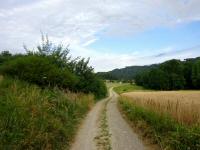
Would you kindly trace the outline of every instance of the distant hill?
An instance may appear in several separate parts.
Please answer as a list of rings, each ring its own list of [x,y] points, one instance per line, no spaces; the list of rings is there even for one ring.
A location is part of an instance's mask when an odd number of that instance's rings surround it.
[[[152,65],[136,66],[128,66],[124,68],[119,69],[115,69],[111,71],[105,72],[98,72],[97,75],[103,79],[112,80],[130,80],[134,79],[135,76],[140,73],[145,71],[152,70],[150,69],[155,68],[159,66],[159,64],[152,64]],[[198,58],[190,58],[186,59],[183,61],[181,62],[192,61],[200,60],[200,57],[196,57]]]
[[[98,72],[97,75],[104,79],[113,80],[129,80],[133,79],[135,75],[144,71],[147,71],[151,69],[156,67],[158,65],[154,64],[153,65],[137,66],[130,66],[123,68],[119,69],[115,69],[111,71],[107,72]]]

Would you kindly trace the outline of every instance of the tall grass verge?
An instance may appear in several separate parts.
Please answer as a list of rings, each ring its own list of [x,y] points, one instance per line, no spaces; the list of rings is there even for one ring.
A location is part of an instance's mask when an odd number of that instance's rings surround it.
[[[122,111],[127,117],[130,122],[137,128],[142,132],[144,137],[152,138],[154,143],[155,142],[160,145],[161,149],[178,150],[199,150],[200,148],[200,128],[199,124],[196,124],[189,126],[182,124],[179,123],[169,115],[166,113],[159,113],[150,109],[146,108],[148,107],[143,107],[137,104],[132,100],[131,100],[126,97],[120,97],[119,101],[119,105]]]
[[[65,149],[69,149],[69,146],[72,141],[78,125],[80,121],[84,116],[93,104],[94,100],[92,95],[87,95],[79,93],[76,94],[68,92],[63,92],[57,89],[52,90],[46,89],[42,89],[37,86],[28,84],[28,83],[17,80],[10,79],[5,77],[0,83],[0,149]]]

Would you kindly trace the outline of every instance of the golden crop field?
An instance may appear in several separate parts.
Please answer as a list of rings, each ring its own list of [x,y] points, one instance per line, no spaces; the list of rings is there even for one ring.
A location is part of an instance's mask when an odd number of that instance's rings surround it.
[[[140,106],[150,109],[159,113],[167,113],[177,120],[179,123],[191,125],[200,123],[200,91],[162,91],[160,92],[131,92],[122,94],[122,96]]]

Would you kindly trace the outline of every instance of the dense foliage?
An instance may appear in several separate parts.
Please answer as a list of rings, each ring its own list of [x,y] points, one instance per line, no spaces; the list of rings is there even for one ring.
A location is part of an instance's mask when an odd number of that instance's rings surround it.
[[[43,87],[48,86],[46,85],[53,87],[57,86],[59,87],[72,89],[75,85],[77,82],[77,77],[71,73],[68,69],[62,69],[58,67],[51,61],[46,57],[42,57],[34,55],[29,55],[25,56],[19,57],[18,58],[5,62],[1,68],[1,71],[3,75],[10,75],[10,76],[18,78],[18,79],[27,81],[30,83],[34,83]]]
[[[2,63],[8,60],[12,57],[12,54],[9,53],[9,51],[2,51],[0,55],[0,64],[4,64]]]
[[[169,90],[188,89],[199,89],[200,87],[200,58],[195,58],[197,59],[187,59],[184,61],[177,60],[173,60],[167,61],[161,64],[156,68],[151,69],[148,71],[146,71],[135,76],[135,80],[136,84],[143,86],[147,88],[155,89],[160,90]]]
[[[3,80],[1,76],[0,83],[0,140],[0,149],[9,150],[13,149],[17,150],[34,149],[40,150],[41,149],[55,150],[56,149],[62,150],[63,149],[69,149],[69,146],[72,141],[77,130],[78,125],[80,121],[85,115],[93,104],[94,100],[93,95],[88,95],[80,93],[63,92],[55,88],[53,89],[42,89],[38,86],[29,84],[29,83],[4,77]]]
[[[93,93],[96,98],[101,98],[106,96],[107,92],[106,87],[102,80],[101,80],[93,73],[93,68],[89,66],[89,59],[86,60],[83,58],[78,57],[73,59],[69,54],[69,49],[60,44],[61,45],[56,45],[49,41],[48,38],[43,36],[41,45],[37,46],[37,50],[31,51],[25,47],[27,54],[13,55],[6,51],[2,52],[0,55],[0,73],[8,76],[36,84],[42,87],[46,87],[47,86],[52,87],[56,87],[70,90],[76,92]]]

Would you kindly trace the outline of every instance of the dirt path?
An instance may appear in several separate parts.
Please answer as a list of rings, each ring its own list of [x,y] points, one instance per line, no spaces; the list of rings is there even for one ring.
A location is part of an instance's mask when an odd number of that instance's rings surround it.
[[[99,149],[104,150],[98,146],[97,147],[97,143],[101,143],[102,142],[100,141],[96,142],[96,138],[102,135],[98,131],[104,130],[108,130],[109,134],[111,134],[110,138],[100,138],[100,140],[102,139],[106,139],[110,140],[112,150],[144,150],[145,148],[141,141],[139,140],[137,136],[125,121],[122,117],[117,107],[117,95],[111,88],[109,98],[106,99],[98,102],[88,114],[80,129],[79,130],[74,143],[71,148],[71,150],[95,150]],[[107,128],[109,129],[99,129],[99,127],[101,127],[100,123],[102,113],[105,113],[106,119],[108,125]],[[110,143],[104,141],[103,143]],[[102,112],[105,111],[107,112]]]
[[[98,125],[101,109],[102,111],[105,101],[106,100],[102,100],[97,103],[89,113],[86,118],[79,130],[77,135],[75,139],[75,141],[71,148],[71,150],[94,150],[98,149],[96,147],[95,137],[97,137],[98,129]]]

